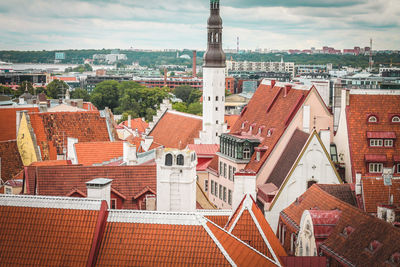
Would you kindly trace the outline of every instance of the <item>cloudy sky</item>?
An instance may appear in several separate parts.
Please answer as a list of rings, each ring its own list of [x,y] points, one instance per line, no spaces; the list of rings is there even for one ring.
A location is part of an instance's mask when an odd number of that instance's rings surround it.
[[[0,50],[23,50],[101,48],[127,48],[158,49],[171,48],[206,49],[206,23],[209,13],[209,0],[74,0],[0,0]],[[304,49],[312,47],[319,48],[326,45],[341,49],[356,46],[368,46],[370,36],[374,41],[374,49],[400,49],[400,0],[221,0],[221,13],[224,29],[223,36],[224,48],[236,48],[236,37],[240,37],[240,49],[266,48],[273,49],[286,49],[293,48]]]

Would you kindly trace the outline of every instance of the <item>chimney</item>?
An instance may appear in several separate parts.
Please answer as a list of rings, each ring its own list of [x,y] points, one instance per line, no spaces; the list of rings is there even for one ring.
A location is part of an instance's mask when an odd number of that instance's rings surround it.
[[[128,142],[124,142],[123,145],[123,161],[129,166],[135,165],[136,161],[137,163],[136,150],[136,146]]]
[[[361,195],[361,173],[356,173],[356,178],[355,191],[356,195]]]
[[[19,97],[19,104],[22,105],[23,105],[25,101],[23,97]]]
[[[196,169],[197,161],[195,152],[188,149],[181,150],[166,148],[168,149],[160,148],[156,150],[157,182],[157,211],[183,211],[188,212],[196,210]]]
[[[284,96],[285,98],[291,89],[292,87],[292,85],[285,85],[284,92]]]
[[[111,187],[112,179],[104,178],[97,178],[90,181],[86,182],[87,192],[87,198],[93,199],[104,200],[107,202],[109,208],[111,207],[110,205],[110,201]]]
[[[144,139],[144,143],[142,140],[141,144],[144,151],[148,151],[150,147],[153,142],[153,136],[145,136]]]
[[[193,59],[192,74],[193,78],[195,78],[197,74],[196,66],[197,54],[196,50],[193,50]]]
[[[131,121],[131,115],[128,115],[128,128],[131,129],[132,128]]]
[[[232,207],[234,211],[238,206],[245,195],[247,194],[251,195],[255,200],[256,198],[256,177],[257,177],[255,172],[240,172],[240,171],[235,174],[233,196]]]
[[[271,80],[271,88],[273,88],[275,86],[276,82],[276,80]]]
[[[77,142],[78,144],[78,139],[76,138],[71,137],[67,137],[67,160],[71,160],[72,164],[78,164],[76,152],[74,146]]]

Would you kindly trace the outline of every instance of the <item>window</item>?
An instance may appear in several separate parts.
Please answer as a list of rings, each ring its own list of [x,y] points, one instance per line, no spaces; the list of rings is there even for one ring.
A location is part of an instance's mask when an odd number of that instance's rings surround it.
[[[222,201],[222,192],[223,194],[222,189],[222,185],[219,185],[219,197]]]
[[[220,176],[224,175],[223,174],[223,164],[220,160],[219,168],[220,166],[219,171]]]
[[[286,227],[284,224],[282,227],[282,237],[281,242],[283,246],[285,243],[285,237],[286,231]]]
[[[370,146],[376,146],[374,147],[383,146],[383,140],[381,139],[370,139]]]
[[[400,116],[396,116],[398,115],[392,117],[392,123],[400,123]]]
[[[397,173],[400,173],[400,164],[397,164]]]
[[[217,97],[216,95],[215,100],[218,101],[218,96]]]
[[[216,197],[217,195],[218,197],[218,185],[215,181],[215,191],[214,189],[215,193],[214,191]]]
[[[230,190],[228,190],[228,204],[231,205],[232,205],[232,191]]]
[[[211,101],[210,95],[208,98],[208,101]]]
[[[383,165],[382,163],[369,163],[369,173],[382,173]]]
[[[293,232],[291,235],[290,247],[290,251],[293,255],[294,252],[296,239],[296,236]]]
[[[223,168],[223,175],[225,179],[226,177],[226,167],[227,167],[226,163],[222,164],[224,165]]]
[[[172,154],[167,154],[165,158],[165,165],[168,166],[172,166],[172,157],[173,159]]]
[[[368,117],[368,122],[375,123],[378,121],[376,116],[372,115]]]
[[[307,182],[307,188],[310,188],[313,184],[317,183],[317,181],[311,180]]]
[[[177,157],[177,165],[184,165],[184,158],[182,154],[179,154]]]
[[[205,192],[209,191],[208,190],[208,180],[203,181],[205,182],[204,187]]]
[[[249,147],[245,147],[243,150],[243,159],[250,159],[250,149]]]
[[[228,179],[231,180],[232,180],[232,166],[229,166],[229,170]]]
[[[5,187],[5,194],[12,194],[12,189],[9,187]]]
[[[214,195],[214,182],[215,181],[211,180],[211,194]]]
[[[226,199],[227,195],[226,196],[227,191],[226,193],[227,188],[225,187],[223,187],[223,201],[226,202],[227,198]]]
[[[218,124],[218,120],[216,120],[216,124]]]
[[[218,111],[218,107],[216,107],[215,110]]]
[[[387,147],[393,147],[393,140],[391,139],[385,139],[384,142],[384,146]]]
[[[113,199],[115,198],[111,199],[111,209],[117,209],[117,199]]]
[[[234,166],[233,169],[232,181],[234,181],[234,177],[236,170],[236,169]]]

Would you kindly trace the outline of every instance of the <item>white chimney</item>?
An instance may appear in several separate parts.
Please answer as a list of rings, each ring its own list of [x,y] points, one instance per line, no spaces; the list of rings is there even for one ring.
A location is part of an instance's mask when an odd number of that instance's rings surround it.
[[[19,100],[19,104],[22,105],[26,102],[25,101],[23,97],[20,97]]]
[[[131,121],[131,115],[128,115],[128,128],[131,129],[132,128]]]
[[[310,133],[310,107],[309,105],[305,105],[304,107],[303,105],[303,131],[307,133]]]
[[[74,145],[79,142],[77,138],[67,137],[67,160],[71,160],[72,164],[78,164],[78,162],[75,147]]]
[[[106,200],[107,203],[109,208],[111,207],[110,205],[110,201],[111,187],[112,179],[104,178],[97,178],[90,181],[86,182],[87,192],[87,198],[94,199],[102,200]]]
[[[136,161],[137,163],[136,146],[128,142],[124,142],[123,145],[123,160],[128,166],[135,165]]]
[[[361,195],[361,173],[356,173],[356,182],[355,191],[356,195]]]
[[[319,132],[320,138],[328,153],[330,156],[330,130],[320,130],[320,134]]]
[[[187,149],[182,150],[174,149],[166,149],[160,148],[156,150],[157,176],[157,210],[162,211],[194,211],[196,208],[196,170],[197,160],[195,152]]]
[[[142,147],[144,151],[148,151],[150,147],[153,142],[153,136],[145,136],[144,139],[145,140],[141,142]]]
[[[247,194],[251,195],[255,200],[256,198],[256,173],[252,172],[239,172],[235,174],[234,185],[232,204],[232,207],[234,211],[238,206],[245,195]]]

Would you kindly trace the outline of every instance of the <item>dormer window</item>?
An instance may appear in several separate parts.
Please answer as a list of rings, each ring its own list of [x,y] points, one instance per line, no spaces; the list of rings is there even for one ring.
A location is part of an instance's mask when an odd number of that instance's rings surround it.
[[[389,263],[393,266],[399,266],[400,264],[400,253],[398,252],[396,252],[392,254],[389,260]]]
[[[383,145],[383,139],[370,139],[370,146],[375,147],[382,147]]]
[[[393,147],[393,140],[391,139],[385,139],[384,142],[384,146],[387,147]]]
[[[352,233],[353,233],[355,229],[353,227],[349,226],[348,226],[344,228],[341,234],[346,238]]]
[[[400,116],[395,115],[394,117],[393,115],[391,122],[394,123],[400,123]]]
[[[367,249],[372,253],[375,253],[382,245],[379,241],[375,240],[373,241],[372,241],[369,245]]]
[[[368,164],[369,168],[369,173],[382,173],[383,169],[383,164],[381,163],[370,163]]]
[[[273,130],[269,129],[268,128],[267,137],[270,137],[272,135],[272,131]]]
[[[243,159],[250,159],[251,151],[249,147],[244,147],[243,152]]]
[[[368,117],[368,122],[371,123],[377,123],[378,121],[377,117],[373,115],[372,115]]]

